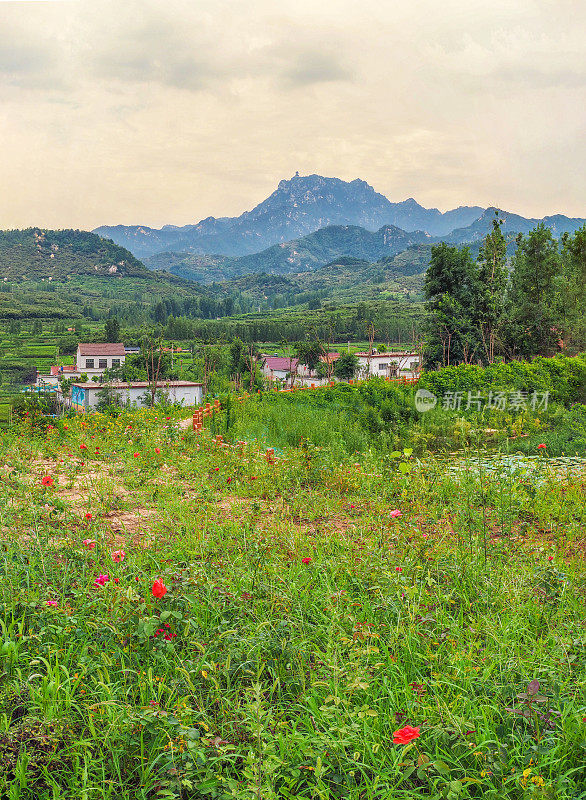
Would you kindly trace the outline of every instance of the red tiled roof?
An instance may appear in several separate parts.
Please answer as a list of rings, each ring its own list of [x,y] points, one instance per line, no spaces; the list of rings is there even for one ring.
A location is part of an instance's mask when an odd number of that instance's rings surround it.
[[[289,372],[296,369],[298,362],[298,358],[280,357],[274,357],[268,356],[264,358],[265,366],[272,371],[278,370],[279,371],[285,371]]]
[[[79,343],[79,351],[81,356],[126,356],[124,345],[121,343]]]
[[[73,372],[77,372],[77,368],[76,365],[65,365],[61,366],[57,365],[52,365],[50,369],[50,374],[54,376],[58,375],[61,373]]]

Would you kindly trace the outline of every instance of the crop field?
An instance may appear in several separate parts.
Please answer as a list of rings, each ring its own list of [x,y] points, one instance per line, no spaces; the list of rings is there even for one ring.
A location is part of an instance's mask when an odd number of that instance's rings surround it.
[[[575,800],[586,795],[585,515],[583,462],[566,471],[552,467],[546,448],[536,449],[533,469],[516,476],[502,470],[467,469],[470,453],[462,451],[455,472],[431,454],[419,459],[403,448],[385,458],[371,449],[345,454],[307,442],[283,448],[267,461],[264,443],[218,441],[208,429],[194,434],[183,411],[159,409],[65,419],[50,425],[26,418],[3,436],[1,493],[0,796],[9,800],[199,798],[303,798],[369,800],[400,798]]]

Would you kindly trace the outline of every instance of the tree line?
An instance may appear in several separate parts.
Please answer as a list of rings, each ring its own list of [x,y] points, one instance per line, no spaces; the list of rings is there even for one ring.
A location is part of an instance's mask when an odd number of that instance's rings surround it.
[[[490,364],[497,360],[552,355],[559,351],[577,352],[586,346],[586,225],[571,235],[565,234],[560,241],[541,223],[526,236],[519,235],[510,264],[507,258],[507,244],[501,230],[501,221],[497,215],[493,221],[493,230],[486,236],[475,261],[467,247],[457,247],[442,243],[432,248],[430,264],[424,282],[426,317],[424,328],[425,341],[424,364],[427,369],[462,363]]]

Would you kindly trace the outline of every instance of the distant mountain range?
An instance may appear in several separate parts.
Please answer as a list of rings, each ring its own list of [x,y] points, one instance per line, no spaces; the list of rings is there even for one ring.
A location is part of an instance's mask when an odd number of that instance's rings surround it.
[[[374,233],[357,226],[331,226],[320,229],[304,237],[272,246],[258,253],[242,256],[238,258],[170,253],[164,253],[145,259],[145,264],[152,269],[163,269],[180,277],[204,283],[226,280],[254,273],[268,273],[276,275],[290,275],[318,269],[334,260],[344,256],[371,262],[395,255],[417,245],[429,244],[430,236],[420,231],[409,233],[387,224]]]
[[[275,245],[292,242],[324,228],[354,226],[376,233],[386,226],[394,226],[403,232],[425,234],[437,240],[444,239],[457,243],[478,240],[490,230],[495,209],[476,206],[465,206],[442,213],[437,209],[426,209],[411,198],[395,204],[361,180],[347,181],[310,174],[283,180],[269,197],[250,211],[233,218],[207,218],[196,224],[179,227],[168,225],[158,229],[141,226],[101,226],[95,232],[130,250],[136,257],[143,258],[169,252],[203,255],[213,254],[235,258],[259,253]],[[529,219],[506,212],[501,212],[505,230],[525,233],[541,220]],[[576,230],[585,220],[556,215],[543,220],[558,235]]]

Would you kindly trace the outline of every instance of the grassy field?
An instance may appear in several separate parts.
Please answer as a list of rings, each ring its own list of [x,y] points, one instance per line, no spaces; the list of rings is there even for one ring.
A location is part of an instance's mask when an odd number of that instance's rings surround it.
[[[513,475],[503,464],[487,471],[464,449],[453,472],[431,454],[420,460],[400,450],[389,459],[370,450],[346,455],[310,443],[284,448],[273,465],[255,443],[227,446],[178,425],[182,412],[158,410],[64,420],[43,431],[24,421],[3,437],[1,497],[0,796],[9,800],[177,798],[303,798],[368,800],[398,798],[572,799],[586,797],[583,769],[586,755],[585,513],[583,464],[562,470],[539,448],[532,469]]]

